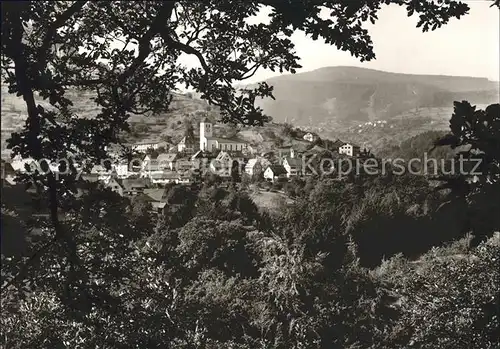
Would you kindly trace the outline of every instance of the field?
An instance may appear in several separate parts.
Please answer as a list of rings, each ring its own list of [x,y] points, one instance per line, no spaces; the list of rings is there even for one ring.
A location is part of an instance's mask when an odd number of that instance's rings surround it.
[[[251,197],[255,204],[260,208],[268,209],[272,210],[278,208],[279,204],[283,202],[289,204],[293,202],[292,200],[288,198],[284,193],[277,192],[265,191],[260,190],[260,191],[252,193]]]

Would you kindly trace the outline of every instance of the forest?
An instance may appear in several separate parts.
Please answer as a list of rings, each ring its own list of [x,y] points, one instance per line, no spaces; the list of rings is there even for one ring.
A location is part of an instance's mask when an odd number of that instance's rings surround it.
[[[210,180],[190,186],[173,186],[167,191],[168,210],[158,219],[143,200],[129,200],[89,182],[80,195],[73,195],[78,184],[73,163],[65,176],[56,179],[51,171],[16,178],[27,187],[19,193],[2,188],[2,233],[1,346],[5,348],[340,348],[346,349],[411,348],[498,348],[500,227],[500,104],[492,104],[482,111],[465,101],[456,101],[448,133],[434,140],[431,147],[455,149],[453,156],[480,160],[480,176],[441,174],[434,177],[389,172],[375,176],[362,173],[339,180],[318,177],[292,183],[294,202],[269,211],[256,206],[244,185],[235,183],[225,188]],[[272,97],[272,87],[263,83],[251,90],[238,91],[233,85],[251,76],[260,68],[293,73],[300,67],[290,37],[296,29],[345,51],[362,61],[376,58],[366,22],[376,22],[379,8],[393,3],[418,16],[417,27],[430,32],[468,13],[468,5],[459,1],[399,0],[307,2],[269,1],[243,1],[150,1],[146,2],[34,1],[2,2],[2,79],[11,93],[23,98],[27,116],[24,128],[6,141],[12,154],[35,160],[69,158],[97,162],[105,157],[108,144],[121,144],[123,132],[130,132],[130,115],[159,114],[168,110],[170,99],[179,84],[193,88],[206,102],[221,108],[220,121],[246,125],[263,125],[271,119],[254,103],[257,97]],[[72,101],[65,93],[70,87],[95,92],[96,116],[82,119],[71,109]],[[46,210],[47,216],[33,215],[21,194],[37,192],[39,199],[31,203]],[[272,8],[268,25],[246,22],[264,6]],[[176,64],[182,53],[198,58],[201,67],[189,69]],[[8,251],[3,243],[8,238],[24,241],[23,249]],[[414,149],[403,143],[398,151],[413,155]],[[324,8],[331,14],[327,19],[319,15]],[[42,97],[51,108],[37,103]]]

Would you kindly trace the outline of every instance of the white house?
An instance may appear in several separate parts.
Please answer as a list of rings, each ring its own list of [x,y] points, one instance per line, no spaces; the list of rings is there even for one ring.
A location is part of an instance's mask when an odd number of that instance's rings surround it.
[[[283,166],[285,169],[287,173],[288,178],[300,175],[301,173],[302,166],[300,159],[288,157],[283,160]]]
[[[306,133],[303,137],[303,139],[309,142],[313,142],[317,140],[319,137],[315,134],[308,132],[310,133]]]
[[[141,152],[145,152],[149,149],[151,149],[155,150],[159,148],[159,143],[155,142],[146,142],[142,143],[138,143],[132,144],[131,148],[132,148],[133,151]]]
[[[286,178],[286,173],[287,173],[285,169],[282,165],[270,165],[272,166],[268,166],[264,172],[264,178],[269,181],[274,182]]]
[[[126,178],[130,175],[129,170],[129,166],[128,162],[124,161],[120,161],[115,163],[111,166],[116,173],[119,179],[120,178]]]
[[[141,171],[145,171],[147,167],[150,167],[152,163],[155,163],[156,158],[156,154],[154,157],[152,154],[146,154],[143,158],[141,164],[140,163]]]
[[[350,143],[343,143],[338,149],[339,154],[344,154],[350,156],[355,156],[359,154],[360,152],[360,147],[356,145],[354,145]]]
[[[231,173],[233,162],[233,158],[225,151],[221,151],[214,160],[211,161],[210,165],[210,169],[213,173],[218,175],[222,177],[228,177],[232,174]]]
[[[213,137],[213,127],[212,123],[206,118],[200,122],[200,136],[199,140],[200,144],[200,150],[207,151],[223,150],[224,151],[241,151],[246,150],[248,144],[244,141],[236,138],[227,138]]]

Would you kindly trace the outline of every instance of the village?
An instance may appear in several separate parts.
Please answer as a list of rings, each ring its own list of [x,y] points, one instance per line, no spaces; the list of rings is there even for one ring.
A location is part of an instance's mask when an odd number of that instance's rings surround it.
[[[130,153],[134,155],[132,159],[124,159],[119,153],[112,150],[108,151],[110,157],[99,164],[93,164],[88,171],[80,165],[78,176],[81,182],[98,183],[123,197],[131,198],[140,195],[150,202],[155,210],[161,211],[166,203],[163,196],[167,185],[186,185],[203,182],[209,176],[219,179],[221,183],[248,181],[276,184],[288,182],[294,178],[309,176],[313,174],[305,168],[303,159],[322,153],[331,156],[356,157],[366,152],[356,145],[338,140],[332,143],[332,150],[318,146],[319,135],[309,132],[305,133],[302,138],[311,145],[308,151],[299,151],[293,146],[284,146],[260,153],[246,141],[237,137],[217,137],[214,133],[214,124],[204,117],[199,124],[199,136],[189,135],[184,136],[177,145],[169,147],[161,142],[144,142],[129,144]],[[35,162],[31,159],[23,159],[18,156],[8,160],[2,159],[2,177],[4,184],[14,186],[17,173],[25,173],[36,168]],[[60,168],[58,164],[53,163],[47,166],[56,176]]]

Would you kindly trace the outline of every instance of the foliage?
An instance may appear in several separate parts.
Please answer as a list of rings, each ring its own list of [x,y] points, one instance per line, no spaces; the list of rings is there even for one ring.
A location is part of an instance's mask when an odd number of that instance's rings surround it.
[[[39,265],[27,275],[26,290],[12,287],[4,291],[2,324],[6,331],[2,344],[12,347],[56,347],[61,345],[84,348],[103,347],[219,347],[328,348],[433,347],[440,345],[451,348],[467,343],[472,347],[494,348],[496,344],[492,329],[497,326],[492,307],[497,300],[492,292],[497,286],[493,266],[498,257],[498,246],[486,245],[470,252],[477,257],[455,259],[454,254],[468,252],[463,243],[446,252],[444,248],[431,250],[416,265],[397,256],[370,274],[362,265],[372,261],[391,240],[391,235],[382,235],[390,226],[379,222],[377,217],[401,214],[414,202],[428,203],[429,208],[407,212],[408,217],[431,215],[435,204],[431,204],[432,192],[424,193],[425,182],[412,178],[379,178],[373,181],[347,183],[325,179],[316,183],[307,195],[298,195],[293,206],[286,205],[277,215],[260,213],[247,194],[233,187],[226,189],[211,185],[200,188],[178,185],[167,189],[169,201],[177,208],[158,220],[157,226],[143,224],[138,230],[138,220],[148,212],[148,204],[137,196],[130,204],[112,192],[91,191],[78,200],[68,224],[76,228],[79,262],[71,274],[71,264],[64,263],[64,246],[54,245],[49,253],[43,255]],[[367,230],[366,234],[378,234],[382,243],[366,242],[361,234],[372,224],[379,230]],[[393,232],[407,230],[409,222],[394,220]],[[392,251],[406,249],[401,239],[396,239]],[[16,261],[6,261],[3,268],[14,272]],[[190,212],[173,223],[171,217],[179,212]],[[63,283],[72,274],[79,282]],[[429,286],[440,283],[437,288],[421,288],[422,282]],[[359,224],[365,220],[369,223],[362,230]],[[425,301],[437,297],[438,303]],[[463,335],[455,336],[456,331],[464,331]],[[363,219],[358,212],[365,209]]]
[[[500,246],[497,240],[493,239],[465,253],[459,253],[450,246],[426,253],[416,264],[400,258],[389,261],[390,266],[385,266],[381,277],[391,283],[398,300],[398,308],[401,313],[400,322],[394,329],[394,344],[400,347],[439,348],[496,348],[500,343],[496,332],[499,325],[498,307],[499,303],[498,291],[499,283],[498,258],[500,258]],[[441,255],[436,257],[437,251]]]
[[[423,207],[407,211],[407,205],[422,188],[418,183],[395,181],[393,192],[385,192],[382,183],[364,182],[364,177],[345,182],[308,179],[296,202],[276,215],[260,213],[247,194],[215,187],[219,177],[203,188],[176,185],[167,192],[168,208],[154,225],[148,202],[139,197],[131,202],[109,191],[90,186],[81,197],[70,195],[76,188],[76,168],[70,163],[70,174],[57,178],[51,173],[23,179],[34,181],[48,198],[50,224],[40,222],[41,238],[28,247],[31,255],[2,260],[4,283],[2,290],[2,346],[13,348],[312,348],[388,348],[388,333],[409,333],[412,341],[426,344],[425,328],[414,329],[415,309],[421,306],[416,298],[398,315],[390,310],[390,289],[367,272],[360,261],[367,259],[363,225],[377,214],[383,217],[425,215],[426,191],[418,201]],[[94,163],[107,156],[106,147],[111,143],[120,143],[122,131],[129,131],[129,116],[156,114],[166,110],[179,83],[192,88],[206,101],[221,108],[222,120],[255,126],[269,120],[254,104],[255,98],[270,96],[273,89],[263,83],[252,90],[236,91],[233,83],[251,77],[258,68],[293,72],[300,67],[289,36],[298,29],[367,61],[375,57],[370,37],[362,25],[367,21],[375,22],[380,6],[391,3],[406,7],[409,14],[420,13],[418,25],[426,32],[468,12],[467,5],[454,1],[380,0],[360,2],[331,1],[320,4],[315,2],[226,1],[76,2],[6,2],[2,8],[2,67],[9,91],[23,97],[29,115],[24,129],[10,138],[9,147],[21,157],[86,160]],[[473,309],[473,320],[490,293],[472,294],[480,285],[466,278],[473,272],[491,271],[487,263],[453,270],[453,276],[464,271],[467,275],[458,279],[468,292],[460,309]],[[99,111],[92,119],[75,115],[66,92],[70,86],[96,92]],[[465,329],[459,317],[450,328],[464,331],[473,338],[489,337],[494,320]],[[269,24],[248,24],[263,4],[271,7]],[[196,56],[202,66],[189,69],[176,64],[182,53]],[[446,298],[436,313],[431,307],[425,313],[438,319],[441,311],[452,311]],[[379,227],[401,232],[409,220]],[[429,335],[444,333],[439,323],[429,328]],[[48,100],[52,108],[42,108],[35,100],[40,97]],[[462,298],[461,286],[451,288],[453,297]],[[432,282],[447,280],[429,272]],[[490,288],[488,275],[481,274],[481,281]],[[324,7],[330,15],[325,19],[319,13]],[[443,335],[443,345],[455,344]],[[440,290],[442,299],[447,286],[443,283]],[[419,290],[410,284],[407,290]]]
[[[378,157],[393,159],[401,158],[407,162],[413,159],[420,159],[420,162],[412,162],[412,166],[415,171],[422,174],[436,176],[440,175],[444,172],[450,171],[450,167],[454,153],[450,147],[441,147],[439,148],[433,147],[436,140],[444,136],[447,132],[437,131],[428,131],[403,141],[399,146],[389,148],[377,153]],[[446,166],[441,166],[442,163]]]
[[[184,135],[186,144],[194,144],[195,142],[194,128],[192,123],[189,119],[185,119],[184,124]]]
[[[472,242],[475,244],[483,240],[494,232],[500,230],[500,220],[496,213],[500,208],[498,198],[500,194],[500,104],[492,104],[484,110],[478,110],[468,102],[455,102],[455,108],[450,123],[451,133],[436,141],[435,146],[449,146],[461,149],[456,156],[456,165],[460,170],[447,176],[443,176],[439,179],[446,181],[444,188],[451,188],[454,195],[466,198],[468,209],[468,220],[466,228],[472,230],[477,238]]]

